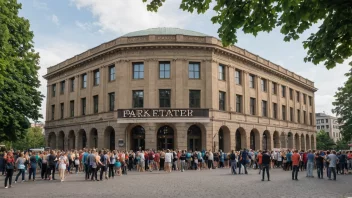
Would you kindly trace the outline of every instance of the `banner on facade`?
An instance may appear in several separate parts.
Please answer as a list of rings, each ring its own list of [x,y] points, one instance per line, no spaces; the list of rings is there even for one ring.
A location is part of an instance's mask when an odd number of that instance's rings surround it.
[[[190,118],[205,117],[209,117],[209,109],[118,109],[118,118],[170,118]]]

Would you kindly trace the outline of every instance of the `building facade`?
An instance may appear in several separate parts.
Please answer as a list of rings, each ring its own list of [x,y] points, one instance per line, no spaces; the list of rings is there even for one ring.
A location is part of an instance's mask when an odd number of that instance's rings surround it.
[[[331,116],[324,113],[316,113],[316,128],[317,132],[323,130],[328,133],[330,138],[331,138],[336,142],[342,138],[339,128],[339,126],[340,126],[336,117]]]
[[[47,107],[45,128],[47,146],[59,149],[79,149],[86,147],[108,148],[122,150],[134,150],[138,148],[206,150],[238,150],[242,148],[261,149],[286,148],[313,149],[316,145],[314,97],[315,88],[314,83],[269,61],[236,46],[223,47],[220,40],[197,32],[175,28],[155,28],[130,33],[94,48],[49,68],[45,77],[48,81],[47,94]]]

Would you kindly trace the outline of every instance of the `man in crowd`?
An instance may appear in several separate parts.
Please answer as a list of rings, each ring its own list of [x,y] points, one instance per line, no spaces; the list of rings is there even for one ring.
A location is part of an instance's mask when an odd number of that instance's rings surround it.
[[[292,180],[294,180],[298,181],[298,172],[299,168],[300,156],[298,153],[298,150],[295,150],[293,155],[291,156],[293,168],[292,166]]]
[[[270,155],[267,150],[263,151],[262,157],[261,166],[263,170],[262,179],[263,182],[265,177],[265,171],[267,174],[268,181],[270,181],[270,176],[269,171],[271,159],[271,155]]]
[[[329,168],[330,172],[329,176],[329,180],[331,180],[331,173],[332,173],[334,177],[333,180],[337,181],[336,180],[336,165],[338,161],[338,159],[336,155],[336,151],[332,151],[331,154],[330,153],[327,157],[327,161],[329,162]]]
[[[314,177],[313,175],[314,159],[315,157],[311,150],[308,151],[307,160],[307,176],[305,177]]]

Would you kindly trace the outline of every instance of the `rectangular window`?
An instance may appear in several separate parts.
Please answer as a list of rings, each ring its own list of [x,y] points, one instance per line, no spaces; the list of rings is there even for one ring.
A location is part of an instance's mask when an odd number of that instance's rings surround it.
[[[273,118],[276,119],[277,119],[277,103],[273,103]]]
[[[60,94],[64,94],[65,88],[65,81],[61,81],[60,84]]]
[[[320,126],[317,126],[317,129],[320,129]]]
[[[93,73],[94,75],[94,84],[92,85],[97,86],[98,86],[100,82],[100,72],[98,68],[96,71],[95,69]]]
[[[308,103],[309,101],[309,106],[312,106],[312,97],[310,96],[308,96],[308,101],[309,99]]]
[[[267,83],[266,79],[263,79],[262,77],[261,82],[261,89],[263,92],[267,92]]]
[[[55,97],[56,95],[56,84],[53,84],[52,87],[52,97]]]
[[[109,66],[109,81],[114,81],[116,79],[115,74],[115,65],[111,65],[113,66]]]
[[[71,78],[70,81],[70,91],[73,92],[74,92],[75,80],[75,78]]]
[[[272,83],[272,94],[276,95],[277,93],[277,83],[273,82]]]
[[[328,123],[328,119],[326,119],[326,123]]]
[[[220,91],[219,94],[219,110],[225,111],[226,110],[225,108],[226,106],[225,107],[226,98],[225,100],[226,94],[227,93]]]
[[[189,108],[200,108],[200,97],[201,91],[199,90],[190,90],[189,93]]]
[[[329,125],[326,125],[326,129],[329,129]]]
[[[290,107],[290,121],[293,122],[293,109],[294,108]]]
[[[74,100],[70,101],[70,117],[74,117],[74,101],[72,101]]]
[[[162,79],[169,79],[170,77],[170,62],[159,62],[159,78]]]
[[[301,123],[301,118],[300,111],[301,110],[297,109],[297,122],[300,123]]]
[[[249,74],[249,87],[251,88],[255,88],[255,76],[251,74]]]
[[[282,97],[285,98],[286,96],[286,86],[282,85],[281,88],[282,93]]]
[[[221,65],[219,65],[218,68],[218,79],[221,80],[225,80],[225,66]]]
[[[324,126],[321,126],[321,129],[324,129]]]
[[[112,92],[108,94],[109,98],[109,111],[114,111],[115,107],[114,109],[115,99],[115,92]]]
[[[293,100],[293,89],[290,88],[289,90],[289,94],[290,100]]]
[[[321,123],[324,123],[324,119],[321,119]]]
[[[242,76],[241,78],[242,74],[242,71],[237,69],[235,71],[235,82],[237,85],[241,85],[242,83]]]
[[[82,98],[81,100],[82,110],[82,115],[86,115],[86,98]]]
[[[320,124],[320,119],[319,119],[315,121],[318,123],[316,124]]]
[[[306,103],[306,94],[303,94],[303,99],[305,105]]]
[[[82,74],[82,88],[86,88],[87,86],[87,74]]]
[[[51,120],[54,120],[55,118],[55,105],[52,105],[51,108]]]
[[[133,63],[133,79],[144,79],[144,63]]]
[[[64,103],[60,103],[60,119],[63,119],[64,117]]]
[[[162,109],[162,107],[169,108],[171,107],[171,90],[169,89],[160,89],[159,92],[159,105]]]
[[[93,113],[98,113],[99,98],[98,95],[94,95],[96,96],[93,96]]]
[[[189,78],[192,79],[200,79],[200,63],[198,62],[190,62],[189,65]]]
[[[300,102],[300,92],[298,91],[296,91],[297,102]]]
[[[144,102],[144,91],[142,90],[134,90],[133,93],[133,108],[143,108]]]
[[[286,106],[284,105],[282,105],[282,120],[286,120]]]
[[[241,113],[242,113],[242,102],[243,104],[242,99],[242,95],[236,95],[236,112]]]
[[[267,101],[262,100],[262,115],[263,117],[267,117]]]
[[[311,125],[313,125],[313,117],[312,113],[309,113],[310,126]]]
[[[255,109],[256,111],[256,104],[255,106],[256,100],[255,98],[250,98],[250,113],[251,115],[255,115],[256,113]]]

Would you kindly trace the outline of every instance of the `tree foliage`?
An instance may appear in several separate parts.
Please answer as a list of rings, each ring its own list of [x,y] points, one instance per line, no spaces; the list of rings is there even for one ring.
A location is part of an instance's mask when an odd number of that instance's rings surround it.
[[[21,4],[18,4],[16,0],[0,0],[0,140],[10,140],[14,141],[23,135],[30,126],[28,119],[38,120],[41,116],[39,112],[39,108],[43,97],[37,89],[41,85],[38,79],[39,61],[39,54],[34,51],[33,42],[33,33],[30,29],[30,25],[27,19],[18,16],[19,9],[21,9]]]
[[[322,130],[318,132],[316,138],[316,148],[319,150],[324,150],[333,149],[335,145],[334,141],[330,138],[328,133],[323,130]]]
[[[31,148],[40,148],[45,146],[45,141],[44,134],[42,134],[42,129],[39,127],[33,127],[26,130],[26,131],[25,135],[14,142],[12,142],[12,148],[16,149],[17,150],[25,150]]]
[[[193,13],[195,11],[199,14],[204,14],[210,7],[214,3],[213,9],[215,13],[211,20],[215,24],[219,24],[218,34],[221,39],[224,46],[228,46],[237,42],[237,31],[240,29],[245,33],[253,34],[255,36],[260,32],[269,32],[277,27],[281,27],[281,33],[285,36],[283,41],[297,40],[302,33],[316,23],[321,24],[318,31],[310,36],[303,44],[304,48],[308,50],[307,56],[303,60],[317,64],[323,62],[328,69],[335,67],[339,63],[343,63],[344,60],[352,56],[352,0],[181,0],[180,9]],[[143,0],[143,2],[148,2],[147,7],[149,11],[157,12],[158,8],[161,7],[166,0]]]
[[[338,150],[349,150],[348,142],[349,144],[349,142],[343,139],[341,139],[336,142],[336,146],[335,149]]]
[[[337,121],[341,124],[340,129],[340,131],[344,140],[348,140],[346,141],[352,140],[352,70],[351,68],[349,72],[344,75],[348,77],[348,78],[343,87],[339,87],[337,92],[335,94],[335,100],[333,103],[334,109],[331,111],[334,113],[339,117]]]

